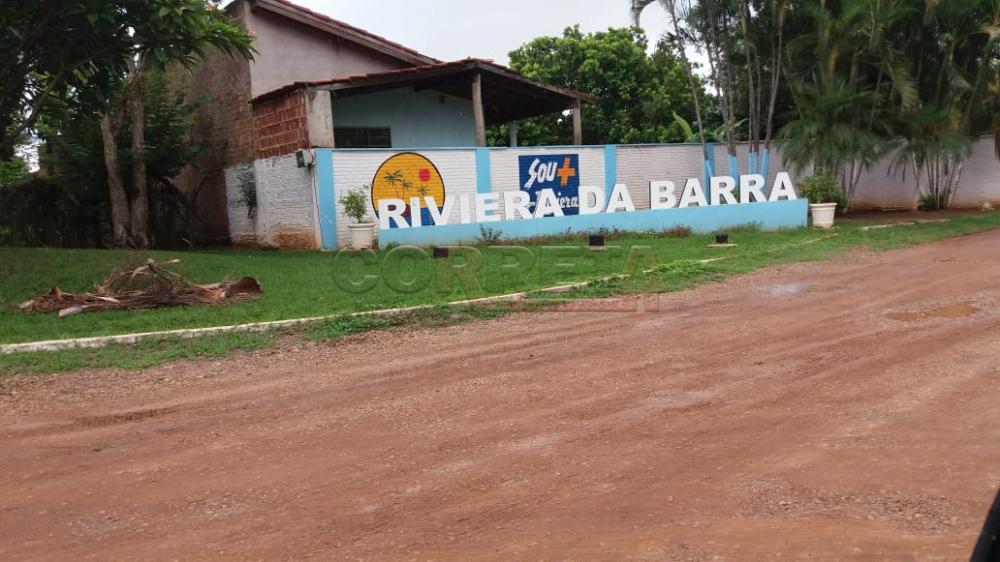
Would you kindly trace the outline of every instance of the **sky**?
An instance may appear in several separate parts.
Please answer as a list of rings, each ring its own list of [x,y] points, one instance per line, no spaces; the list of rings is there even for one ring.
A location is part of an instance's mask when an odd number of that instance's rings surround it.
[[[547,35],[561,35],[563,28],[576,24],[585,32],[605,30],[609,27],[624,27],[630,24],[629,0],[380,0],[291,0],[298,4],[385,37],[441,60],[456,60],[470,56],[491,59],[501,64],[507,64],[509,52],[535,37]],[[644,11],[641,23],[653,45],[666,27],[666,16],[659,4],[655,3]]]

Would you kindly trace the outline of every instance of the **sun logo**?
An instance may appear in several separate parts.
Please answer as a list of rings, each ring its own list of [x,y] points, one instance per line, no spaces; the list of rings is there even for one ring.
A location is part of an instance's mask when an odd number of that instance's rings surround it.
[[[397,199],[406,202],[406,210],[403,215],[408,221],[412,215],[411,198],[419,198],[419,211],[423,225],[433,224],[425,197],[431,197],[439,210],[443,208],[445,197],[445,187],[440,172],[430,160],[419,154],[408,152],[397,154],[384,161],[377,170],[372,181],[371,200],[377,217],[380,199]]]

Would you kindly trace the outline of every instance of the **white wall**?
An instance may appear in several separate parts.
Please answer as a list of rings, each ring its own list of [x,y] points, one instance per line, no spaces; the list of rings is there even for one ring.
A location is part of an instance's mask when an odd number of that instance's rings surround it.
[[[895,170],[890,157],[881,161],[868,170],[862,172],[852,205],[854,210],[874,209],[889,210],[914,209],[918,201],[918,196],[912,170]]]
[[[650,208],[649,189],[650,180],[672,180],[680,188],[688,178],[703,178],[703,158],[701,145],[636,145],[634,146],[619,146],[617,150],[617,183],[626,183],[630,195],[637,209],[646,209]]]
[[[375,173],[383,162],[400,151],[381,150],[363,150],[333,151],[333,162],[334,195],[336,201],[348,191],[362,187],[370,190]],[[446,196],[455,197],[464,194],[474,195],[476,191],[476,173],[475,150],[453,150],[412,151],[429,159],[437,169],[443,180]],[[342,209],[337,205],[336,216],[337,241],[343,245],[349,238],[347,225],[351,223],[351,219],[345,216]],[[450,223],[455,224],[460,222],[459,210],[456,203],[449,218]],[[369,213],[373,219],[375,214],[369,201]]]
[[[258,243],[282,247],[320,247],[320,240],[313,180],[314,168],[298,168],[294,154],[271,159],[258,160],[253,164],[257,185],[258,208],[256,230]],[[703,177],[701,149],[699,145],[635,145],[617,147],[617,182],[626,184],[638,209],[649,209],[648,186],[651,180],[672,180],[680,186],[689,177]],[[574,153],[579,155],[581,186],[605,186],[604,147],[592,147],[546,147],[490,150],[490,172],[492,189],[496,192],[520,189],[518,157],[522,155]],[[1000,163],[994,157],[992,139],[984,139],[976,143],[973,154],[965,164],[955,206],[980,208],[987,202],[1000,209]],[[911,176],[888,176],[885,163],[864,174],[857,198],[857,207],[912,208],[916,199]],[[400,152],[395,150],[333,150],[334,201],[348,190],[371,185],[376,171],[385,160]],[[448,196],[477,193],[476,149],[415,150],[431,161],[440,172]],[[231,238],[237,243],[247,243],[253,239],[254,225],[247,218],[245,208],[237,205],[240,195],[237,166],[226,169],[226,180]],[[778,150],[772,150],[767,185],[771,186],[777,172],[788,171],[796,182],[812,171],[785,170]],[[728,174],[725,145],[716,145],[715,163],[717,175]],[[337,206],[337,239],[342,243],[348,239],[347,225],[350,221]],[[740,168],[746,170],[747,144],[740,144],[738,150]],[[457,204],[449,220],[453,224],[460,222]]]
[[[964,165],[959,186],[954,203],[956,207],[968,207],[981,208],[985,202],[995,208],[1000,209],[1000,160],[997,159],[993,138],[982,138],[974,144],[972,154]]]
[[[257,210],[255,223],[248,218],[247,208],[239,204],[241,193],[238,176],[242,166],[227,167],[225,174],[231,240],[236,244],[271,246],[285,248],[314,248],[318,247],[313,181],[311,168],[298,168],[295,154],[293,154],[274,158],[257,160],[253,164],[257,196]]]
[[[257,245],[255,225],[248,215],[248,208],[242,204],[242,190],[239,179],[240,173],[246,170],[254,173],[253,163],[227,167],[224,171],[226,195],[227,199],[227,210],[230,240],[234,245]]]
[[[891,169],[895,174],[889,174],[892,161],[891,156],[884,159],[867,171],[863,172],[854,201],[854,209],[915,209],[919,200],[912,168],[907,167],[906,171]],[[986,204],[1000,209],[1000,163],[994,154],[994,140],[990,137],[983,137],[974,143],[972,153],[963,165],[962,173],[953,204],[957,208],[981,208]]]
[[[501,149],[490,149],[490,170],[492,191],[496,192],[511,191],[516,191],[521,189],[520,179],[519,156],[526,155],[567,154],[579,154],[579,173],[580,186],[587,186],[604,187],[604,147],[571,147],[537,147]],[[499,201],[499,209],[502,214],[505,210],[502,197]]]
[[[648,209],[650,204],[648,187],[651,180],[671,180],[680,188],[688,178],[704,178],[703,164],[704,160],[701,144],[675,144],[673,145],[622,145],[617,148],[617,182],[626,184],[637,209]],[[780,150],[771,147],[765,193],[769,191],[777,174],[788,170],[794,181],[808,174],[808,170],[798,173],[783,166]],[[727,146],[723,143],[715,143],[714,148],[715,176],[729,175]],[[737,148],[737,155],[740,171],[746,173],[749,148],[748,143],[738,143]]]

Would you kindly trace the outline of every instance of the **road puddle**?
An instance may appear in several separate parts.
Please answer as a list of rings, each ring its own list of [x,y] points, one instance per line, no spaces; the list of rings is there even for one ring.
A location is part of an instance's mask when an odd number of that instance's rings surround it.
[[[972,316],[979,310],[972,304],[968,302],[962,302],[949,305],[928,311],[914,312],[900,312],[887,314],[888,318],[896,321],[905,322],[913,322],[933,318],[954,319]]]
[[[804,283],[789,283],[787,284],[780,284],[764,288],[763,291],[768,294],[777,296],[798,294],[806,292],[808,289],[808,285]]]

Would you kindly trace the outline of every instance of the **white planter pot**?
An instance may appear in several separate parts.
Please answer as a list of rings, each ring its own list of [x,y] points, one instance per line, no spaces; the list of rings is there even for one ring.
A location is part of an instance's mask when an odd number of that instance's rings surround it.
[[[350,245],[354,250],[368,249],[372,248],[374,244],[375,231],[376,223],[356,223],[348,225],[350,236]]]
[[[812,218],[814,228],[831,228],[834,223],[835,212],[837,205],[836,203],[823,203],[821,204],[810,204],[809,206]]]

